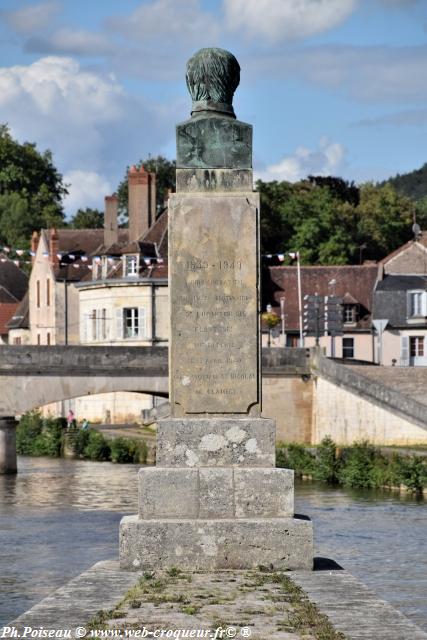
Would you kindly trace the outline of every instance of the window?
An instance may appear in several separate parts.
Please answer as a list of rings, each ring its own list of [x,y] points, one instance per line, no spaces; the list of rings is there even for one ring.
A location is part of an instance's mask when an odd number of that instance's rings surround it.
[[[422,292],[420,291],[418,292],[411,292],[409,295],[410,302],[409,309],[411,317],[418,316],[422,316]]]
[[[116,331],[118,339],[142,339],[146,338],[146,309],[143,307],[133,307],[131,308],[117,309],[117,329]]]
[[[424,355],[424,337],[422,336],[413,336],[415,337],[410,337],[410,356],[413,357],[423,357]]]
[[[343,338],[342,343],[343,358],[354,358],[354,338]]]
[[[50,281],[49,277],[46,281],[46,305],[49,306],[50,306]]]
[[[36,300],[37,308],[40,308],[41,305],[40,304],[41,297],[40,296],[40,282],[41,281],[37,280],[36,285]]]
[[[139,336],[139,317],[138,308],[127,308],[123,310],[123,322],[124,320],[123,334],[125,338],[134,338]]]
[[[134,276],[138,275],[137,271],[138,265],[138,260],[136,255],[129,255],[125,256],[125,275],[128,276]]]
[[[346,323],[354,323],[357,321],[356,306],[352,304],[344,304],[343,309],[343,322]]]
[[[41,345],[41,335],[39,334],[37,334],[37,345]]]
[[[22,344],[22,340],[21,337],[15,337],[13,340],[13,344],[17,345],[21,345]]]
[[[47,345],[50,345],[51,343],[51,336],[50,332],[47,332]]]

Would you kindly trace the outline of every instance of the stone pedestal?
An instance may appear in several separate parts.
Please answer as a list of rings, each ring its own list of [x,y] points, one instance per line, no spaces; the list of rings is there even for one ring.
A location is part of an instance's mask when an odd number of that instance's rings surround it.
[[[139,515],[125,517],[121,522],[120,535],[120,560],[122,568],[130,570],[149,570],[172,567],[189,570],[250,569],[264,564],[275,569],[311,569],[313,560],[313,539],[312,524],[308,519],[294,518],[294,475],[292,470],[275,468],[275,426],[272,420],[260,418],[176,418],[159,422],[157,441],[157,467],[141,469],[139,473]]]
[[[16,421],[14,417],[0,417],[0,474],[17,474],[16,435]]]

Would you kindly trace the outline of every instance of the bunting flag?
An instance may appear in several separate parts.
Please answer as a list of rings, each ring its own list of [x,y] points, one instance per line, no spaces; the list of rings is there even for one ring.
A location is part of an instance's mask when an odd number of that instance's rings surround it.
[[[109,265],[114,269],[119,268],[122,263],[122,256],[113,256],[109,255],[103,256],[89,256],[85,254],[81,255],[70,253],[59,252],[55,254],[61,267],[68,266],[72,266],[76,269],[85,268],[92,270],[94,264],[100,264],[105,257]],[[5,245],[0,247],[0,253],[7,254],[7,257],[0,258],[1,263],[5,263],[9,260],[13,262],[16,266],[24,265],[30,265],[34,262],[32,260],[18,259],[28,255],[32,258],[36,257],[36,252],[30,249],[16,248]],[[155,264],[163,265],[166,260],[160,256],[140,256],[146,266],[151,266]],[[45,251],[41,253],[45,259],[49,259],[50,255],[49,251]],[[11,258],[12,254],[16,254],[17,258]],[[284,254],[278,254],[280,260],[282,255],[284,260]],[[269,258],[276,254],[268,254]]]

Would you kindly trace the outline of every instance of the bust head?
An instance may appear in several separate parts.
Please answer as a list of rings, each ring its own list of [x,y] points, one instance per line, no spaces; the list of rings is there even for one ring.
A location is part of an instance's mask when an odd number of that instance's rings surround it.
[[[240,66],[233,54],[220,48],[205,48],[200,50],[191,57],[187,63],[186,78],[187,86],[193,101],[192,110],[192,115],[205,111],[212,111],[235,117],[232,105],[233,95],[240,81]]]

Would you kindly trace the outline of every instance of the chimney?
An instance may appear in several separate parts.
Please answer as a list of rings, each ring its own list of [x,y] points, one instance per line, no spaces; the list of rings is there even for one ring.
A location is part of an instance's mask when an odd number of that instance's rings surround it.
[[[31,253],[36,254],[38,248],[39,240],[39,236],[37,231],[33,231],[31,239]],[[35,259],[35,255],[34,256],[33,254],[31,259],[34,264]]]
[[[113,194],[109,196],[105,196],[104,232],[104,244],[107,248],[118,241],[118,198],[116,194]]]
[[[138,170],[135,166],[131,166],[128,175],[128,199],[129,221],[129,241],[136,241],[145,235],[155,220],[156,214],[156,174],[147,172],[143,166]]]
[[[57,230],[55,228],[51,228],[49,234],[49,253],[51,265],[55,269],[59,268],[60,260],[58,256],[59,250],[59,238]]]

